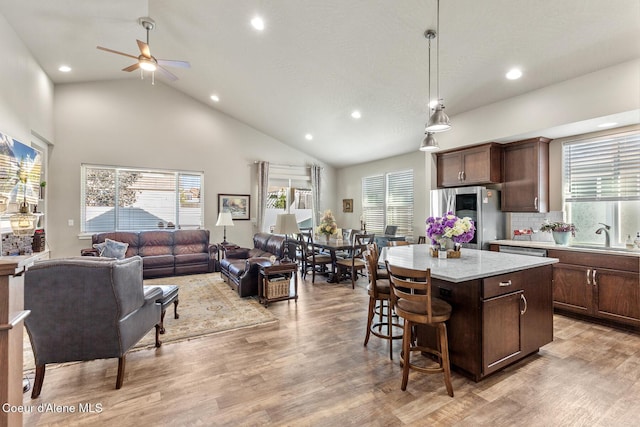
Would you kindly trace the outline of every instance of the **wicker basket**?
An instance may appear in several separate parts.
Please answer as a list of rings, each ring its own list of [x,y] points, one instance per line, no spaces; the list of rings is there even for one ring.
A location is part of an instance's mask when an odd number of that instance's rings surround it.
[[[461,250],[456,250],[458,251],[452,250],[447,250],[447,258],[460,258],[461,256]],[[431,248],[431,256],[437,258],[438,256],[438,250],[433,248]]]
[[[267,288],[266,297],[270,299],[275,298],[285,297],[289,296],[290,288],[290,282],[287,278],[274,281],[267,281]]]

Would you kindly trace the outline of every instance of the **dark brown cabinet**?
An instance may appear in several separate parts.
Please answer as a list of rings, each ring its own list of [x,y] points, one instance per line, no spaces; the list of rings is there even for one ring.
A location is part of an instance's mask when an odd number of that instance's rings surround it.
[[[557,258],[561,261],[553,266],[553,295],[554,307],[560,310],[627,325],[640,326],[640,258],[633,256],[614,255],[604,254],[591,254],[583,252],[562,250],[549,250],[548,256]]]
[[[502,153],[503,175],[503,183],[501,197],[502,212],[548,212],[549,184],[549,139],[540,137],[504,144]]]
[[[502,179],[501,160],[501,144],[489,143],[468,148],[442,152],[437,154],[437,186],[440,188],[495,183],[500,183]]]
[[[434,295],[450,303],[452,307],[452,315],[447,323],[451,364],[459,371],[467,375],[476,381],[532,353],[553,340],[553,310],[551,281],[553,268],[549,265],[487,278],[456,283],[433,279],[432,290]],[[430,327],[418,328],[418,339],[435,345],[435,337]]]

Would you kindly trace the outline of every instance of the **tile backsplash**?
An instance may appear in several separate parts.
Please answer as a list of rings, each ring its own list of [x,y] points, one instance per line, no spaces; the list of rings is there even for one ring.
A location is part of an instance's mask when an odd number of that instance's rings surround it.
[[[3,233],[1,243],[1,256],[22,255],[28,255],[33,253],[32,245],[33,241],[33,236],[16,236],[12,233]]]
[[[514,240],[539,241],[554,241],[550,232],[540,232],[539,230],[541,226],[547,219],[551,222],[562,221],[564,216],[562,211],[552,211],[545,213],[511,213],[507,214],[508,220],[508,238]],[[523,229],[531,229],[534,231],[532,235],[514,236],[513,230],[520,230]]]

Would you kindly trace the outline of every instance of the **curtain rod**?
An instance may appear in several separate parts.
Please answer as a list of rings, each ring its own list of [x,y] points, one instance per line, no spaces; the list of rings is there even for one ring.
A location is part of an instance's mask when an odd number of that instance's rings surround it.
[[[313,165],[289,165],[277,164],[269,162],[270,166],[272,166],[284,168],[299,168],[303,167],[305,168],[309,168]],[[252,163],[254,164],[258,164],[262,161],[256,160]],[[320,166],[321,169],[324,170],[324,167]],[[251,166],[251,164],[248,165]]]

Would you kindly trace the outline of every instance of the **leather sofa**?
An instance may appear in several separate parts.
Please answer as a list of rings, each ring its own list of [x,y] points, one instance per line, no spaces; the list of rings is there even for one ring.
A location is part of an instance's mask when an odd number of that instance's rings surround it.
[[[134,232],[115,232],[99,233],[92,236],[92,248],[82,250],[80,254],[85,255],[99,256],[99,252],[93,246],[102,243],[107,239],[128,244],[124,258],[139,256],[143,259],[143,272],[144,278],[212,272],[216,270],[218,247],[209,243],[209,230],[197,230],[154,230]]]
[[[278,260],[283,257],[285,244],[285,237],[281,235],[276,235],[268,233],[256,233],[253,238],[254,248],[225,248],[224,252],[224,256],[220,261],[220,269],[222,274],[229,286],[237,292],[240,297],[254,296],[258,294],[258,285],[260,268],[271,265],[270,257],[275,256]]]

